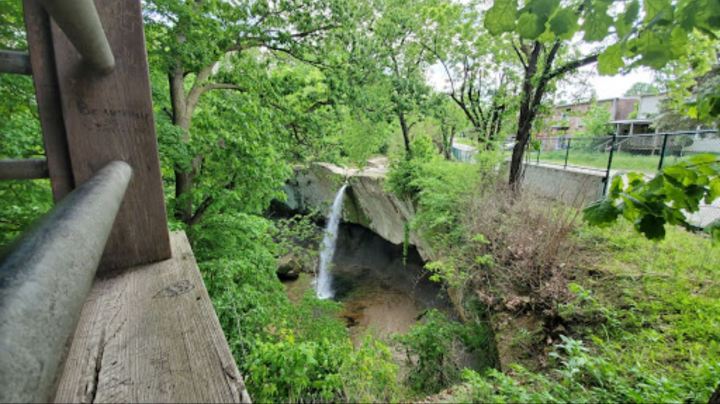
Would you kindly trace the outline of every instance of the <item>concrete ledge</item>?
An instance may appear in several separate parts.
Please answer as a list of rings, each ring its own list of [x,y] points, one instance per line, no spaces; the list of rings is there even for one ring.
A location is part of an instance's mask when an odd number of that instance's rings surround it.
[[[569,166],[565,169],[563,166],[546,164],[531,164],[524,165],[523,189],[541,196],[557,200],[575,206],[583,206],[589,203],[602,198],[604,185],[605,172],[602,171]]]

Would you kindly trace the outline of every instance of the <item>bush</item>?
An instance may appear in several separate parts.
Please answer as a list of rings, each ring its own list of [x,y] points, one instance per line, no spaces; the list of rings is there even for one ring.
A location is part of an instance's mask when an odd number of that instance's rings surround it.
[[[429,136],[416,136],[411,143],[412,154],[393,158],[387,180],[388,189],[400,197],[414,199],[421,190],[420,185],[416,183],[416,180],[425,176],[424,167],[426,163],[439,159],[439,155],[436,153],[431,140]]]
[[[484,355],[478,355],[491,344],[489,330],[472,323],[465,324],[448,319],[444,314],[432,308],[425,313],[421,322],[413,326],[407,334],[395,337],[404,348],[409,368],[407,379],[410,386],[414,391],[422,393],[434,393],[459,381],[461,369],[467,365],[467,359],[471,353],[483,360]],[[480,367],[491,365],[481,360]]]

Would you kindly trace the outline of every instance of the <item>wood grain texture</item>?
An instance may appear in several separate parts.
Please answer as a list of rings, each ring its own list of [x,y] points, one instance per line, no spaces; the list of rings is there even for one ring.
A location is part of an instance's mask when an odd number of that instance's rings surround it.
[[[203,283],[187,239],[183,232],[174,232],[172,236],[173,258],[159,263],[131,268],[115,275],[96,279],[82,312],[59,383],[55,398],[57,402],[250,402],[249,398]]]
[[[59,201],[73,189],[75,185],[70,162],[55,66],[54,50],[52,45],[50,23],[48,16],[37,0],[23,0],[25,22],[33,77],[46,155],[48,162],[48,168],[54,200]]]
[[[165,259],[171,256],[152,105],[140,0],[96,0],[96,7],[116,60],[116,67],[108,74],[99,73],[83,62],[80,55],[56,24],[52,23],[52,34],[56,59],[56,66],[71,165],[76,184],[80,184],[91,177],[93,173],[112,160],[125,161],[132,166],[134,175],[104,254],[100,272]]]

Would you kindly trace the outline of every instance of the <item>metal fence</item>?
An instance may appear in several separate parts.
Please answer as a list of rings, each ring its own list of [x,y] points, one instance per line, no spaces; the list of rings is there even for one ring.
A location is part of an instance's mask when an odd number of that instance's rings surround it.
[[[533,143],[531,152],[527,154],[527,164],[547,164],[561,166],[565,169],[569,168],[602,171],[606,173],[606,185],[612,171],[636,171],[651,175],[660,170],[666,165],[681,161],[694,154],[709,153],[720,155],[720,137],[717,130],[698,130],[690,131],[627,135],[616,135],[599,137],[565,136],[538,139]]]

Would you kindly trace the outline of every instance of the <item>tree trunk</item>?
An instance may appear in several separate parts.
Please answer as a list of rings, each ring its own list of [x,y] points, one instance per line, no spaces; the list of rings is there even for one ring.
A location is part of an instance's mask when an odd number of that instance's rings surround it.
[[[454,129],[454,128],[450,131],[449,139],[445,152],[445,156],[446,160],[451,160],[452,158],[452,148],[454,140],[455,134],[456,133]]]
[[[181,128],[182,132],[181,141],[187,145],[190,140],[189,127],[190,129],[190,117],[188,113],[186,98],[184,87],[184,75],[179,68],[169,74],[170,93],[173,115],[173,124]],[[193,172],[192,167],[189,169],[185,166],[176,163],[174,170],[175,178],[175,204],[174,217],[188,224],[192,217],[192,200],[191,195],[193,183]]]
[[[542,73],[539,78],[535,77],[537,71],[539,59],[543,46],[540,42],[535,41],[533,48],[528,60],[523,81],[522,92],[522,98],[518,120],[518,127],[516,135],[516,140],[513,150],[510,169],[509,184],[513,189],[519,189],[523,172],[523,157],[529,142],[533,123],[545,92],[546,86],[549,80],[549,71],[551,70],[554,59],[559,47],[557,42],[546,56]],[[533,80],[537,80],[537,85],[533,85]]]
[[[709,404],[720,404],[720,383],[714,392],[710,397],[708,403]]]
[[[397,113],[399,120],[403,137],[404,145],[406,153],[406,158],[411,158],[412,156],[410,141],[410,129],[405,118],[404,112],[398,109]]]

